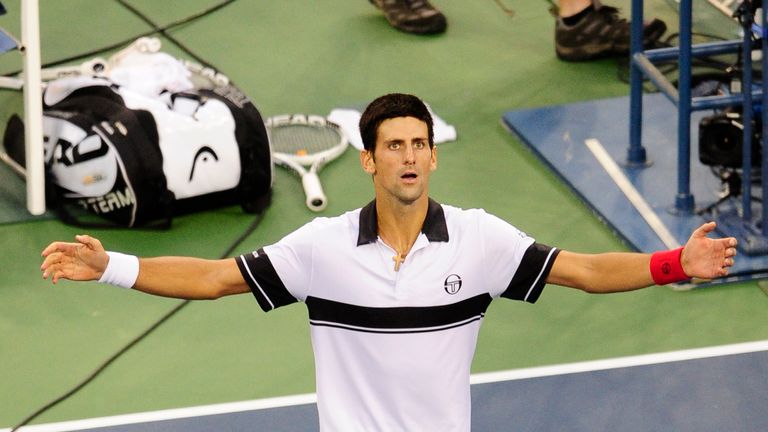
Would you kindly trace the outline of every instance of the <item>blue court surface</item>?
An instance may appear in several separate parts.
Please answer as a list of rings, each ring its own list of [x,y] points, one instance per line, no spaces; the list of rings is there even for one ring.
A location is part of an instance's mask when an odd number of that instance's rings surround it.
[[[677,156],[677,108],[661,94],[646,94],[643,103],[642,144],[651,163],[649,167],[635,168],[626,165],[629,136],[629,96],[506,112],[502,118],[504,125],[521,140],[592,208],[594,212],[632,248],[644,252],[671,249],[685,243],[693,229],[710,220],[717,220],[718,213],[731,212],[739,199],[725,201],[722,205],[713,207],[716,212],[680,214],[674,208],[678,185]],[[719,199],[724,184],[709,168],[698,161],[698,121],[708,113],[698,112],[691,116],[691,155],[690,188],[697,210],[709,207]],[[716,282],[726,282],[768,277],[768,253],[753,254],[741,253],[729,277]],[[736,236],[742,246],[748,242],[719,222],[719,228],[727,228],[718,235]],[[627,194],[627,188],[636,195],[634,202]],[[711,284],[704,280],[699,286]]]
[[[482,374],[472,375],[473,431],[672,431],[683,432],[728,431],[768,431],[768,340],[731,345]],[[38,432],[83,431],[114,432],[165,431],[170,432],[236,431],[313,431],[318,429],[314,394],[125,415],[22,427],[19,431]]]

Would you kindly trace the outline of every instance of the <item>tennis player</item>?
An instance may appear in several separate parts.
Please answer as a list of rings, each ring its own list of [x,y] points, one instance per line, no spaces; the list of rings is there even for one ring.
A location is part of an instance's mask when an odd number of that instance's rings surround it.
[[[736,253],[734,238],[708,238],[716,224],[707,223],[695,230],[683,248],[651,254],[631,253],[580,254],[544,245],[504,221],[479,209],[465,210],[433,201],[428,195],[430,174],[437,168],[437,150],[433,143],[432,119],[426,106],[415,95],[389,94],[372,101],[361,117],[360,128],[365,150],[360,153],[361,168],[372,177],[375,199],[363,207],[332,218],[317,218],[272,245],[235,258],[216,260],[181,257],[140,258],[105,250],[97,239],[79,234],[74,243],[54,242],[44,249],[41,269],[44,278],[103,282],[161,296],[189,299],[210,299],[250,292],[265,312],[300,300],[308,307],[316,369],[319,418],[321,431],[470,431],[470,368],[482,319],[491,300],[501,297],[535,303],[547,282],[595,293],[620,292],[696,278],[708,279],[726,276]]]

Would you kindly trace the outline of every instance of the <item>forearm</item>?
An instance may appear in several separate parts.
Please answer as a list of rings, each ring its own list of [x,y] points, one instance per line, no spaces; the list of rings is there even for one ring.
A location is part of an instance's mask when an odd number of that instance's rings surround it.
[[[593,293],[606,293],[628,291],[653,285],[654,283],[649,267],[651,255],[638,253],[607,253],[591,255],[562,251],[555,262],[547,282],[559,285],[576,288]]]
[[[96,281],[126,288],[131,288],[154,295],[187,299],[213,299],[228,295],[250,292],[250,288],[243,278],[234,258],[210,260],[188,257],[171,257],[141,258],[131,255],[106,251],[99,240],[87,235],[78,235],[75,242],[52,242],[41,252],[44,258],[41,268],[44,278],[50,278],[54,284],[63,279],[75,281]]]
[[[241,293],[250,291],[248,287],[240,274],[234,259],[209,260],[187,257],[157,257],[155,258],[140,258],[139,263],[139,274],[133,288],[143,292],[159,296],[188,299],[213,299],[228,295]]]

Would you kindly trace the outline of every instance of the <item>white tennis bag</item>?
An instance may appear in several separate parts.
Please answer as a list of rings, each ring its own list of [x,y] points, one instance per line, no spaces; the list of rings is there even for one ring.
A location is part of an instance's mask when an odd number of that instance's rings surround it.
[[[248,212],[261,211],[268,205],[272,187],[272,165],[267,134],[259,112],[242,92],[230,85],[172,93],[165,92],[154,98],[104,78],[79,76],[51,81],[44,94],[44,111],[45,159],[57,207],[65,209],[65,220],[78,223],[66,204],[72,204],[124,226],[132,227],[154,221],[170,223],[172,215],[216,206],[238,203]]]

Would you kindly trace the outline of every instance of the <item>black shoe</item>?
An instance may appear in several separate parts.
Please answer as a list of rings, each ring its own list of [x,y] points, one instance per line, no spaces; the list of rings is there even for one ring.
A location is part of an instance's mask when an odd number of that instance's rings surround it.
[[[416,34],[435,34],[445,32],[447,25],[447,21],[444,15],[430,4],[427,0],[368,0],[383,12],[388,22],[394,27],[404,32]]]
[[[570,26],[566,25],[560,17],[557,18],[555,33],[555,49],[558,58],[568,61],[580,61],[609,56],[625,55],[629,53],[631,36],[630,23],[625,19],[619,17],[619,10],[613,7],[605,6],[594,0],[594,10],[580,20],[577,24]],[[644,24],[643,35],[643,46],[647,48],[655,45],[666,30],[666,24],[658,19],[653,19],[650,23]]]

